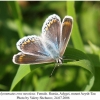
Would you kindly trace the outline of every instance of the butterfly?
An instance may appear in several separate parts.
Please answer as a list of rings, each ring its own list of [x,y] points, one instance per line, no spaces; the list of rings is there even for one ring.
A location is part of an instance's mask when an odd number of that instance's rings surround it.
[[[16,45],[18,50],[20,51],[19,53],[14,55],[13,58],[13,62],[16,64],[36,64],[47,63],[56,62],[58,66],[61,64],[62,64],[62,57],[65,51],[67,45],[70,38],[71,32],[73,25],[73,18],[70,16],[65,16],[62,21],[62,23],[60,17],[58,15],[54,14],[52,15],[50,15],[45,21],[42,28],[42,34],[39,36],[33,35],[24,37],[19,40]]]

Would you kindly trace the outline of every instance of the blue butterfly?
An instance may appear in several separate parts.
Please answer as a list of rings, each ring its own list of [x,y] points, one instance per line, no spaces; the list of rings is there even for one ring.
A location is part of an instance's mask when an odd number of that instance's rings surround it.
[[[18,41],[16,45],[17,45],[17,48],[20,52],[19,53],[14,55],[13,58],[13,62],[16,64],[35,64],[46,63],[57,62],[57,65],[62,64],[62,57],[65,51],[67,45],[70,38],[72,28],[73,24],[72,25],[73,21],[73,18],[70,16],[65,16],[61,24],[61,20],[59,16],[55,14],[52,15],[50,15],[46,20],[43,25],[42,30],[42,34],[39,36],[33,35],[24,37]]]

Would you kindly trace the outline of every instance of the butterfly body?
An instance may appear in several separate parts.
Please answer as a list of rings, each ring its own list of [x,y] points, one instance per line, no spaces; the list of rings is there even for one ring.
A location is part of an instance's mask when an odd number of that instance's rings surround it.
[[[17,45],[17,48],[20,52],[19,53],[14,55],[13,58],[13,62],[16,64],[35,64],[46,63],[57,62],[58,66],[60,64],[62,64],[62,57],[64,53],[70,37],[72,27],[72,23],[73,19],[71,16],[65,16],[62,22],[62,24],[60,18],[58,15],[54,14],[52,15],[50,15],[46,20],[43,25],[42,30],[42,34],[39,36],[34,35],[30,36],[23,37],[23,38],[18,41],[16,45]]]

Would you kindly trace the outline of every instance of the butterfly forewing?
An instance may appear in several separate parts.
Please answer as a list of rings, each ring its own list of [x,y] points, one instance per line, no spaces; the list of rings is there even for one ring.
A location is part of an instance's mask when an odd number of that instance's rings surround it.
[[[28,36],[21,39],[17,42],[17,46],[18,50],[19,50],[25,53],[25,54],[29,54],[33,55],[31,54],[42,55],[49,56],[49,55],[45,48],[41,38],[39,36],[31,35],[33,36]]]
[[[58,50],[60,41],[61,29],[61,21],[58,15],[54,14],[50,16],[49,16],[44,23],[42,29],[42,36],[53,44],[54,44],[56,49]]]

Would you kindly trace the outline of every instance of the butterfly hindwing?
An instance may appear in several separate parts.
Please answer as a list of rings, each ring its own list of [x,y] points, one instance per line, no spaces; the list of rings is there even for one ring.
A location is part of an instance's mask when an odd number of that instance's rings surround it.
[[[73,18],[70,16],[65,16],[62,22],[62,30],[61,34],[62,32],[61,36],[61,40],[59,49],[60,53],[61,58],[62,57],[65,51],[67,45],[70,38],[72,27]]]
[[[50,57],[42,55],[31,55],[20,52],[19,53],[14,55],[13,58],[13,62],[16,64],[37,64],[46,63],[55,62],[53,61],[55,60]]]

